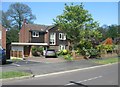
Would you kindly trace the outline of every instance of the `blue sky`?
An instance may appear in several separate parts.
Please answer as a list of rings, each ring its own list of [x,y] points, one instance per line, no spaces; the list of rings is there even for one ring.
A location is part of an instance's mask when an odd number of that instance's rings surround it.
[[[84,8],[89,11],[90,15],[91,13],[95,21],[98,21],[100,24],[100,26],[105,25],[103,24],[109,25],[114,24],[118,24],[118,3],[116,2],[84,2],[83,5],[84,3]],[[53,22],[53,18],[54,18],[58,15],[62,14],[63,13],[64,5],[67,2],[21,2],[28,5],[32,10],[32,12],[36,17],[37,18],[34,23],[39,24],[51,25]],[[9,5],[13,2],[2,2],[2,10],[5,11],[9,8]],[[76,2],[73,4],[80,4],[80,2]],[[69,2],[68,4],[70,4]]]

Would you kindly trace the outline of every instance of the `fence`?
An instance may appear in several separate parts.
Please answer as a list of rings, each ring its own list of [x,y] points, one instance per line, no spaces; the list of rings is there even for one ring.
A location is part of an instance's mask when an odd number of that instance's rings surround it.
[[[17,57],[22,58],[22,51],[11,51],[11,57]]]

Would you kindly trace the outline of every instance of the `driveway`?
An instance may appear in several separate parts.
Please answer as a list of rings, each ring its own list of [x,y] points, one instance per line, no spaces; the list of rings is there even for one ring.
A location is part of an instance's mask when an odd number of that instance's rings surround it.
[[[49,63],[55,63],[66,62],[68,60],[65,60],[65,59],[61,57],[55,58],[51,58],[39,57],[32,57],[28,58],[24,58],[28,61],[36,62]]]

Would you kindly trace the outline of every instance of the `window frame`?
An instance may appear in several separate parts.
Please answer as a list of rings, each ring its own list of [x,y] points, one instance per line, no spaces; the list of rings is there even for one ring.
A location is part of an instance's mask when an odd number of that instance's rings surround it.
[[[32,31],[32,37],[39,37],[39,32],[37,31]],[[35,33],[35,34],[34,35],[34,33]]]
[[[64,33],[59,33],[59,40],[66,40],[66,34]]]
[[[55,45],[56,43],[56,33],[51,33],[50,33],[50,42],[49,40],[50,45]],[[52,37],[51,34],[53,35]],[[51,44],[51,42],[52,42],[52,43]]]
[[[66,45],[59,45],[59,51],[64,50],[66,49]]]

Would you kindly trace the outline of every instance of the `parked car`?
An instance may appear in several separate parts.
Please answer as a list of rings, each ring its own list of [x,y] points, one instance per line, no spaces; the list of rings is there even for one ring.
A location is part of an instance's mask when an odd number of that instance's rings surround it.
[[[45,56],[46,58],[50,57],[53,58],[57,58],[57,55],[55,50],[51,49],[47,50],[46,51]]]
[[[7,63],[6,62],[6,53],[4,49],[0,46],[0,65],[3,64]]]

